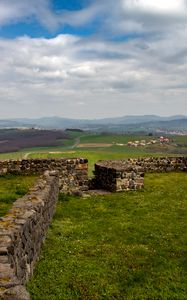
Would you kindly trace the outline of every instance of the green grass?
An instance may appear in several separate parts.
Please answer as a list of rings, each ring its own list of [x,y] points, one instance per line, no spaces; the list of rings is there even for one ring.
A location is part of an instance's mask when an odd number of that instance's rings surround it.
[[[138,135],[131,135],[123,134],[125,135],[119,134],[114,134],[116,135],[110,134],[88,134],[90,135],[85,135],[80,138],[80,142],[83,143],[121,143],[125,144],[129,142],[130,141],[142,140],[146,140],[148,141],[151,139],[153,139],[153,137]]]
[[[156,300],[182,300],[187,299],[186,289],[187,285],[187,263],[186,256],[187,246],[186,242],[187,236],[187,173],[171,173],[169,174],[148,174],[145,178],[145,190],[137,192],[129,192],[86,198],[67,197],[61,194],[54,219],[48,233],[39,262],[35,270],[33,279],[28,284],[28,290],[30,291],[32,300],[70,300],[77,299],[88,300],[97,299]]]
[[[187,135],[183,135],[185,136],[172,136],[173,141],[180,144],[184,144],[187,145]]]
[[[19,159],[23,158],[24,152],[14,152],[12,153],[0,153],[0,160],[13,159]]]
[[[36,179],[36,176],[30,176],[10,175],[5,175],[7,176],[0,177],[0,217],[2,217],[11,207],[13,202],[27,193],[29,188],[31,187]]]

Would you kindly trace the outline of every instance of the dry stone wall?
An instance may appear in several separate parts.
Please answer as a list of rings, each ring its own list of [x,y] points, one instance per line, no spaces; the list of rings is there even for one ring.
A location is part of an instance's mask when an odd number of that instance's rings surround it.
[[[34,159],[12,160],[0,161],[0,175],[7,174],[20,174],[24,175],[37,174],[43,174],[47,170],[55,170],[59,171],[59,179],[60,191],[65,192],[78,189],[81,190],[88,190],[88,160],[83,158],[74,158],[70,159],[66,158],[61,158],[59,159]]]
[[[46,171],[44,175],[36,181],[35,185],[30,189],[28,194],[14,202],[13,206],[10,210],[4,217],[0,219],[0,299],[25,300],[29,300],[29,295],[24,286],[29,277],[32,275],[35,264],[38,259],[39,255],[45,236],[48,227],[52,218],[58,198],[59,188],[59,179],[58,172],[54,171]]]
[[[130,165],[134,167],[140,167],[142,168],[144,172],[162,172],[181,171],[187,171],[187,157],[149,157],[145,158],[129,159],[127,160]]]
[[[115,191],[134,190],[143,188],[144,184],[144,172],[159,172],[182,171],[187,172],[187,157],[150,157],[148,158],[127,159],[125,160],[99,161],[95,166],[94,177],[91,183],[93,187],[105,189],[111,191]]]

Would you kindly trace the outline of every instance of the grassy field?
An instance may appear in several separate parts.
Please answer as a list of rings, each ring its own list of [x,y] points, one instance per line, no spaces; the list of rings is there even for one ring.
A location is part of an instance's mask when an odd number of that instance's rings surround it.
[[[127,141],[145,140],[149,141],[149,140],[153,138],[154,137],[150,137],[147,135],[130,135],[114,134],[116,135],[110,134],[90,134],[88,135],[84,135],[81,137],[80,138],[80,142],[83,143],[121,143],[126,144],[129,142]]]
[[[24,155],[24,154],[23,150],[22,152],[18,152],[6,153],[0,153],[0,160],[13,159],[22,159]]]
[[[116,135],[110,134],[95,134],[91,133],[93,134],[84,134],[80,135],[80,142],[83,143],[121,143],[126,144],[130,141],[143,140],[147,141],[147,142],[153,139],[158,139],[159,137],[159,135],[155,136],[144,135],[132,134],[114,134]],[[174,143],[185,144],[187,145],[187,135],[181,136],[177,135],[173,136],[175,135],[171,136],[168,136]]]
[[[0,177],[0,217],[2,217],[11,207],[13,202],[20,197],[21,197],[26,194],[28,190],[33,184],[36,179],[36,176],[30,176],[10,175],[5,175],[7,176]]]
[[[187,299],[186,289],[187,285],[187,247],[186,243],[187,235],[187,174],[176,173],[168,174],[148,174],[145,178],[145,190],[137,192],[128,192],[88,198],[81,198],[62,196],[60,198],[55,216],[49,230],[43,250],[33,278],[27,285],[33,300],[66,300],[81,299],[90,300],[94,299],[159,300],[183,300]]]
[[[187,136],[185,135],[183,136],[172,136],[173,141],[177,143],[186,145],[187,147]]]

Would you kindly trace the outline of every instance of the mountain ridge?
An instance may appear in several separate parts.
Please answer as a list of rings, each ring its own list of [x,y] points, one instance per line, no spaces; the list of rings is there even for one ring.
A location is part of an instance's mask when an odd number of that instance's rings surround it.
[[[116,131],[121,128],[123,130],[124,129],[130,130],[130,128],[142,127],[145,131],[151,129],[156,131],[156,128],[173,129],[187,130],[187,116],[183,115],[166,116],[150,115],[126,115],[128,116],[116,117],[112,118],[94,119],[75,119],[53,116],[53,117],[29,118],[18,118],[4,119],[0,119],[0,128],[28,128],[53,129],[57,129],[78,128],[92,130],[105,130],[112,129],[112,132],[116,126]]]

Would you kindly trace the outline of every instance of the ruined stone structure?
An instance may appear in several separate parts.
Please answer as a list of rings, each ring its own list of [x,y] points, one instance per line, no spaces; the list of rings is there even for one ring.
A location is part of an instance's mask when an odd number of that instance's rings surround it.
[[[46,171],[44,175],[36,181],[35,185],[30,189],[28,194],[14,202],[13,206],[9,211],[0,221],[0,299],[14,299],[16,300],[29,299],[29,295],[25,290],[24,285],[30,276],[32,275],[35,264],[38,259],[41,247],[47,230],[54,212],[58,198],[59,188],[59,181],[58,172],[54,172]]]
[[[66,192],[75,189],[84,190],[88,188],[88,160],[81,158],[74,158],[70,159],[64,158],[58,159],[32,159],[14,160],[10,160],[0,161],[0,175],[7,174],[19,174],[26,175],[37,174],[41,175],[47,170],[59,170],[59,184],[61,192]]]
[[[88,181],[88,163],[87,159],[80,158],[68,159],[41,159],[0,161],[0,175],[9,174],[23,174],[27,175],[36,174],[43,174],[36,182],[33,188],[30,189],[28,194],[16,201],[9,212],[0,220],[0,299],[7,300],[29,300],[29,295],[24,286],[29,277],[32,275],[35,264],[38,259],[41,247],[45,237],[46,232],[52,217],[58,197],[59,187],[61,192],[86,191],[89,187],[89,183],[92,188],[99,189],[105,189],[111,191],[120,191],[141,189],[144,185],[144,172],[151,172],[187,171],[187,157],[152,158],[144,158],[109,161],[100,161],[95,165],[94,178]]]
[[[187,171],[187,157],[148,157],[150,158],[126,159],[127,160],[100,161],[95,164],[94,179],[92,180],[92,184],[95,188],[99,188],[108,190],[114,192],[122,191],[127,190],[135,190],[143,188],[144,184],[144,172],[158,172],[181,171]]]

